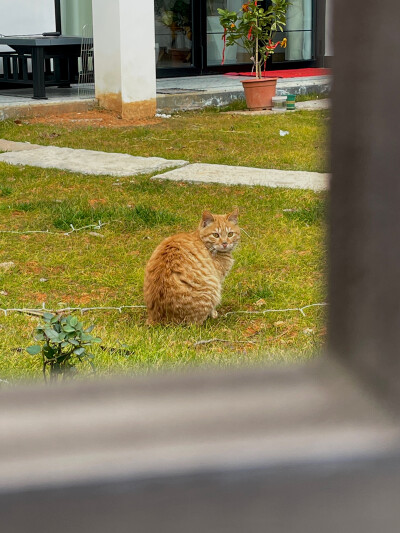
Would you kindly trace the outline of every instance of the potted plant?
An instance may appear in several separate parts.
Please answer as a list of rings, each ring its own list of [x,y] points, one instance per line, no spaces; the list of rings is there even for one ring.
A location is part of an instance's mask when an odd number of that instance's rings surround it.
[[[231,46],[235,44],[244,48],[249,54],[253,63],[253,69],[255,73],[255,78],[242,81],[245,93],[246,102],[249,109],[270,109],[272,105],[272,98],[276,93],[276,86],[277,78],[269,78],[263,77],[263,69],[265,75],[267,58],[275,52],[275,49],[279,46],[286,48],[287,38],[274,42],[276,32],[282,32],[286,23],[286,12],[290,3],[286,0],[271,0],[271,4],[267,8],[262,7],[262,2],[255,0],[251,0],[242,6],[238,12],[218,9],[221,24],[224,30],[223,36],[224,46]],[[222,65],[224,61],[224,52],[223,54]]]

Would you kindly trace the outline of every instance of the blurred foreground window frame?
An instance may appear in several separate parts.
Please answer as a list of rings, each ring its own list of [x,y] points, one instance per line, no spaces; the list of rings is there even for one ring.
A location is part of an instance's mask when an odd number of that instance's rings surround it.
[[[400,52],[400,4],[393,0],[382,0],[377,11],[372,0],[335,0],[333,119],[331,140],[333,176],[330,195],[329,278],[329,340],[327,352],[320,360],[298,366],[202,372],[115,380],[92,384],[80,383],[58,388],[26,388],[1,392],[0,425],[0,511],[2,531],[9,533],[57,531],[168,533],[272,533],[394,533],[400,529],[399,407],[400,285],[400,196],[398,130],[400,115],[397,93],[400,82],[400,71],[390,63]],[[371,36],[385,28],[385,46],[371,45]]]

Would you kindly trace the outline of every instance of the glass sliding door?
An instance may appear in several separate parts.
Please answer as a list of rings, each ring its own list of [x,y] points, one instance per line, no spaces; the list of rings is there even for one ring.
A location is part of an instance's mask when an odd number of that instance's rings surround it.
[[[275,41],[282,40],[284,36],[288,38],[288,44],[286,49],[277,48],[270,60],[274,63],[299,60],[313,60],[313,0],[291,0],[287,13],[287,24],[284,32],[276,34]],[[205,0],[206,4],[207,59],[207,66],[214,66],[221,65],[223,52],[223,30],[219,22],[218,8],[234,11],[239,11],[242,5],[247,0]],[[225,48],[225,65],[232,65],[251,62],[249,55],[241,46],[236,45]],[[259,4],[266,8],[271,5],[271,0],[260,0]]]
[[[294,60],[311,60],[313,57],[313,48],[312,44],[313,40],[313,4],[312,0],[291,0],[291,4],[288,9],[287,14],[287,18],[286,35],[288,39],[287,46],[285,50],[285,60],[291,61]]]
[[[222,61],[224,44],[223,41],[223,29],[219,21],[218,8],[225,9],[232,11],[239,11],[243,3],[243,0],[207,0],[206,8],[207,32],[207,66],[214,66],[221,65]],[[244,49],[236,45],[225,48],[224,61],[225,65],[232,65],[240,63],[246,63],[250,62],[249,56]]]
[[[193,38],[192,17],[193,9],[192,0],[155,0],[155,44],[156,64],[158,68],[185,68],[193,66]]]
[[[219,21],[218,8],[237,12],[247,0],[155,0],[155,54],[158,77],[183,76],[203,73],[250,70],[252,65],[251,57],[244,48],[238,44],[226,48],[224,52],[223,29]],[[286,49],[277,48],[268,61],[268,68],[275,64],[275,68],[291,68],[298,62],[309,62],[314,59],[314,7],[317,0],[291,0],[287,13],[287,25],[284,32],[276,34],[275,41],[288,37],[288,44]],[[272,4],[271,0],[259,0],[259,4],[266,9]],[[224,66],[221,66],[224,53]]]

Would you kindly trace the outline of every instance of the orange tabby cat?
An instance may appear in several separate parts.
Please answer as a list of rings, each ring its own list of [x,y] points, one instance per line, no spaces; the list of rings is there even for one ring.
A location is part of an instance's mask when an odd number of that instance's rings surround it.
[[[225,215],[214,215],[207,211],[203,213],[198,229],[190,233],[182,233],[166,238],[154,251],[146,267],[144,286],[144,296],[148,314],[147,324],[166,323],[190,323],[201,324],[210,316],[215,319],[218,315],[216,309],[221,299],[222,283],[233,265],[232,250],[238,245],[240,238],[240,230],[238,226],[238,212],[236,208],[232,213]]]

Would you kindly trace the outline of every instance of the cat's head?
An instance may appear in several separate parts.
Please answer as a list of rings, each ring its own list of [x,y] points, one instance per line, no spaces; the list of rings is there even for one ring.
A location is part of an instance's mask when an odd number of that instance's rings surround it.
[[[206,247],[213,253],[225,253],[230,252],[238,245],[240,238],[240,229],[238,225],[238,210],[236,207],[230,214],[220,215],[212,214],[208,211],[203,212],[202,218],[200,222],[199,229],[200,236]]]

